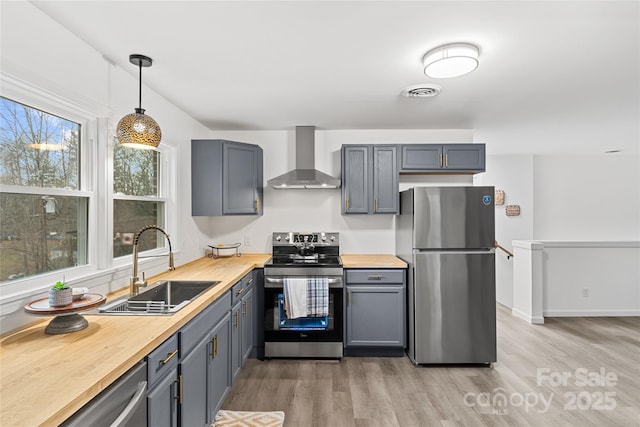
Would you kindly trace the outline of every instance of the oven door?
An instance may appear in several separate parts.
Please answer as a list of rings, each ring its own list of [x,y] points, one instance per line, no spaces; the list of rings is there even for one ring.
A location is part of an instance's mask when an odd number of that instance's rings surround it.
[[[291,319],[287,318],[283,305],[284,296],[283,277],[270,277],[265,274],[264,307],[264,323],[265,357],[342,357],[343,329],[343,284],[341,275],[329,277],[328,316],[320,317],[307,317]]]

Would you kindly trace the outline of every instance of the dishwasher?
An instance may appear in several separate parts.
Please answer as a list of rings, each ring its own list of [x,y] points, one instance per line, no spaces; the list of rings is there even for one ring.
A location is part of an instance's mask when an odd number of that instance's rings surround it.
[[[84,406],[61,425],[63,427],[138,427],[147,425],[147,361],[142,361],[131,369]]]

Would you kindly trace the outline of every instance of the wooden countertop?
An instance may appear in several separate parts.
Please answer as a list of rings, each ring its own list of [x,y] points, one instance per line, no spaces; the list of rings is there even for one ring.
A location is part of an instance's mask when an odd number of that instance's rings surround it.
[[[113,316],[84,314],[90,325],[82,331],[60,335],[45,335],[44,330],[50,318],[4,337],[0,341],[0,423],[3,427],[16,426],[57,426],[137,363],[255,267],[261,267],[270,258],[271,254],[242,254],[242,256],[216,259],[202,258],[179,267],[175,271],[164,273],[149,279],[149,283],[161,279],[202,280],[217,280],[221,282],[172,316]],[[118,297],[127,291],[123,290],[114,296]]]
[[[3,427],[16,426],[57,426],[146,356],[251,270],[262,267],[271,254],[244,254],[240,257],[231,257],[215,259],[202,258],[181,266],[174,271],[155,276],[149,279],[149,283],[163,279],[198,280],[217,280],[221,282],[172,316],[112,316],[83,313],[89,322],[87,329],[72,333],[59,335],[45,335],[44,329],[52,317],[0,338],[0,423]],[[341,255],[345,268],[406,268],[407,264],[392,255],[347,255]],[[127,287],[109,296],[108,302],[126,294]]]
[[[385,254],[343,254],[341,257],[344,268],[407,268],[407,264],[405,262],[393,255]]]

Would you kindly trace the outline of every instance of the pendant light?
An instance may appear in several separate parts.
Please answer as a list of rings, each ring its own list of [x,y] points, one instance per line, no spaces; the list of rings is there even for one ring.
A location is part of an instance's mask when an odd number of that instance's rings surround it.
[[[152,59],[146,56],[138,54],[131,54],[129,57],[129,62],[139,67],[139,107],[135,108],[135,112],[124,116],[119,122],[116,129],[116,133],[119,143],[124,146],[139,149],[155,149],[159,146],[161,139],[161,129],[155,120],[151,117],[144,114],[145,112],[141,105],[142,91],[142,67],[150,67],[152,64]]]

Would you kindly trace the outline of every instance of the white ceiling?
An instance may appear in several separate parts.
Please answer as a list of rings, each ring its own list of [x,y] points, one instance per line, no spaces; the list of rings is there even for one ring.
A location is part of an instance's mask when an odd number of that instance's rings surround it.
[[[321,129],[474,129],[474,138],[493,142],[501,152],[519,152],[518,145],[528,144],[527,151],[556,151],[560,143],[570,152],[620,148],[638,151],[640,25],[639,2],[486,1],[379,1],[375,2],[353,1],[228,1],[33,1],[35,5],[122,68],[137,76],[137,68],[128,62],[128,54],[139,53],[152,57],[155,65],[143,72],[143,82],[213,130],[291,129],[294,125],[314,125]],[[449,42],[472,42],[480,47],[480,67],[471,74],[448,80],[429,79],[422,72],[421,57],[430,49]],[[421,83],[438,83],[443,89],[438,97],[412,100],[400,95],[406,87]],[[143,105],[152,115],[153,105]]]

